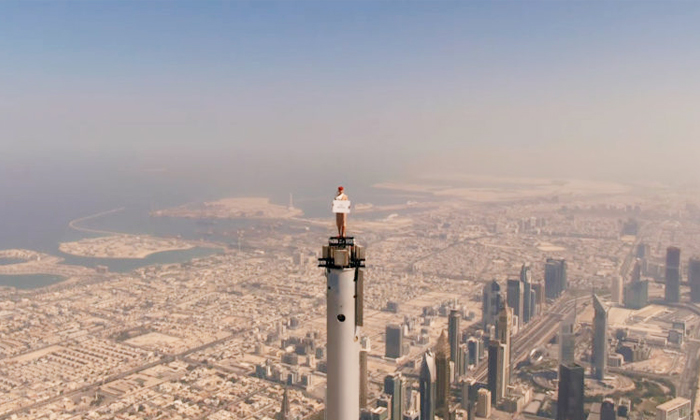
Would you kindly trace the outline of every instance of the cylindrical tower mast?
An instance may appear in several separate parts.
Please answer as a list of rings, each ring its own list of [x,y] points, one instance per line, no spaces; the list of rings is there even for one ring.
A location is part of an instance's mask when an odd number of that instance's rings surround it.
[[[327,383],[325,420],[358,420],[360,415],[359,401],[360,381],[360,352],[359,328],[362,324],[363,274],[361,269],[364,265],[364,248],[355,244],[353,237],[332,237],[328,246],[324,246],[322,256],[319,260],[319,266],[326,268],[327,286]]]

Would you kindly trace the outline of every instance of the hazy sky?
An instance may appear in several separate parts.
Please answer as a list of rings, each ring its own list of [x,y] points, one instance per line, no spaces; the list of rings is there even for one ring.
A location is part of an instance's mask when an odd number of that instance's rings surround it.
[[[671,179],[678,176],[700,179],[700,1],[687,1],[411,2],[395,1],[309,2],[200,2],[82,1],[0,2],[0,147],[3,163],[37,160],[125,160],[192,159],[200,162],[242,159],[291,163],[326,171],[338,162],[358,161],[363,170],[397,169],[416,173],[448,168],[467,172],[536,175]]]

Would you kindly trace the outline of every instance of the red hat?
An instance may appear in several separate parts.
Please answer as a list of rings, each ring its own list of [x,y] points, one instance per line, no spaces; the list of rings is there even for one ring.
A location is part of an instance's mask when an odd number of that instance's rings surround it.
[[[344,187],[343,186],[339,186],[338,189],[338,190],[343,191],[344,189]]]

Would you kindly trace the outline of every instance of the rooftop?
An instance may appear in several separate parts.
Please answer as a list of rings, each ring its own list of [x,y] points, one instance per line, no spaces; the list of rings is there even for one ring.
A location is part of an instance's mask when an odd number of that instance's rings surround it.
[[[690,400],[681,397],[677,397],[668,401],[657,406],[657,410],[672,410],[686,404],[690,404]]]

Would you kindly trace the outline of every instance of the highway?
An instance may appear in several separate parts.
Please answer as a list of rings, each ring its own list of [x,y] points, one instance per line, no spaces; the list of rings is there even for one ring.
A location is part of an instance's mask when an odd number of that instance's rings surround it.
[[[552,339],[558,332],[561,320],[570,315],[576,306],[576,299],[570,297],[565,293],[560,299],[546,310],[546,314],[541,315],[527,325],[517,334],[512,337],[511,365],[516,367],[518,363],[526,359],[531,351]],[[478,381],[482,381],[486,380],[487,374],[487,364],[486,359],[475,369],[474,378]]]

